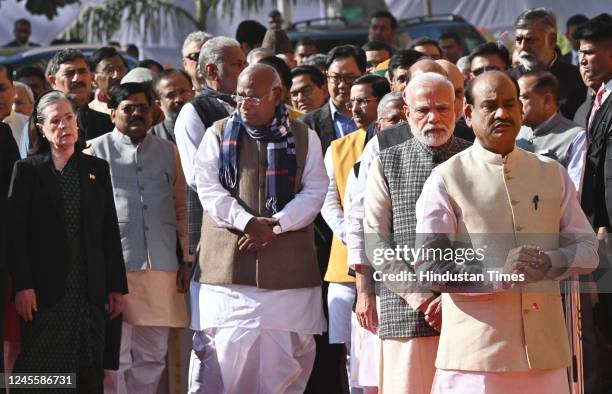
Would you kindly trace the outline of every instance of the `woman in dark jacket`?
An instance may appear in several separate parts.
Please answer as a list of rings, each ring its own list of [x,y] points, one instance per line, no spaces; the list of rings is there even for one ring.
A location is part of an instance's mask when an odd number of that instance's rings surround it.
[[[13,372],[77,373],[77,391],[84,393],[102,393],[106,313],[113,319],[120,314],[127,284],[108,164],[103,160],[82,154],[79,146],[76,113],[66,95],[58,91],[51,91],[42,95],[36,103],[30,123],[31,156],[16,163],[8,199],[9,265],[15,291],[15,303],[17,312],[23,321],[21,328],[22,346]]]

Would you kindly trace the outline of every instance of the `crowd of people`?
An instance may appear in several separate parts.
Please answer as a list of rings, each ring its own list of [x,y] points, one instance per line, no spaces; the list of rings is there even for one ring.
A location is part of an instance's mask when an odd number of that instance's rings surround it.
[[[566,21],[572,50],[563,56],[557,45],[557,19],[551,10],[533,7],[517,16],[513,51],[498,43],[485,43],[468,52],[459,35],[445,31],[438,40],[422,38],[402,46],[395,17],[386,10],[371,15],[368,41],[364,46],[340,45],[321,55],[314,40],[304,39],[293,46],[282,28],[282,14],[270,13],[270,29],[251,19],[240,23],[233,38],[196,31],[187,36],[182,47],[182,69],[168,67],[148,58],[130,70],[120,48],[108,44],[87,57],[74,48],[58,50],[44,71],[32,65],[16,70],[0,63],[0,235],[4,364],[5,373],[74,373],[77,393],[157,393],[162,380],[186,375],[188,393],[404,393],[604,393],[611,389],[612,299],[607,292],[608,232],[612,230],[612,186],[607,149],[612,135],[612,16],[606,13],[589,19],[579,14]],[[570,297],[561,289],[577,276],[582,278],[580,335],[568,331]],[[15,46],[29,46],[30,24],[22,19],[15,24]],[[175,333],[180,331],[188,337],[190,354],[181,350]],[[427,253],[431,250],[451,250],[452,258]],[[481,253],[466,258],[466,246]]]

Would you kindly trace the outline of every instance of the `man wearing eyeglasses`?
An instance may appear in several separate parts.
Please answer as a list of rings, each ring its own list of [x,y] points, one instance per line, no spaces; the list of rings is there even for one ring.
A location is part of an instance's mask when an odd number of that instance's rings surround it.
[[[470,72],[470,79],[473,79],[484,72],[493,70],[502,71],[506,71],[509,69],[511,62],[510,56],[506,48],[495,43],[486,43],[478,46],[469,54]]]
[[[357,129],[350,110],[345,106],[350,98],[350,91],[352,83],[366,71],[366,54],[361,48],[351,45],[344,45],[333,48],[329,53],[326,62],[328,89],[330,100],[320,108],[305,115],[300,119],[318,134],[323,152],[327,151],[331,141],[349,134]],[[317,358],[309,384],[309,392],[315,393],[322,392],[336,393],[341,392],[346,376],[342,376],[343,354],[343,346],[338,344],[329,344],[327,334],[317,338]],[[325,272],[329,259],[333,233],[320,214],[315,221],[315,243],[321,273]],[[327,290],[327,282],[323,286],[324,294]]]
[[[187,36],[183,44],[182,51],[183,60],[182,61],[183,67],[192,79],[193,88],[196,92],[200,91],[203,80],[202,76],[199,72],[198,67],[198,63],[200,52],[200,50],[204,43],[212,37],[211,35],[203,31],[194,31]]]
[[[115,128],[112,132],[89,141],[91,154],[106,160],[109,164],[128,280],[129,295],[124,298],[124,303],[119,370],[105,372],[105,392],[125,394],[132,393],[154,393],[165,368],[170,328],[182,328],[188,325],[187,302],[184,294],[189,288],[189,278],[193,264],[187,253],[180,260],[177,251],[177,242],[183,250],[187,250],[187,231],[184,177],[181,168],[177,150],[172,143],[149,133],[152,122],[151,106],[152,100],[149,89],[139,83],[123,83],[114,89],[110,99],[111,115]]]
[[[300,122],[291,120],[282,99],[281,81],[273,67],[263,64],[249,65],[239,76],[236,96],[237,110],[229,117],[214,123],[204,135],[195,159],[195,175],[198,192],[204,211],[198,266],[193,278],[200,285],[198,295],[192,293],[191,303],[198,313],[192,313],[191,327],[195,332],[191,368],[190,393],[257,393],[304,392],[315,358],[314,334],[321,334],[326,327],[321,302],[321,279],[314,246],[314,232],[312,224],[323,203],[328,182],[323,163],[319,140],[315,132]]]
[[[121,80],[126,74],[128,70],[127,64],[123,58],[114,47],[103,47],[93,52],[89,59],[89,63],[90,69],[93,74],[93,82],[97,88],[94,95],[94,99],[89,103],[89,107],[94,110],[108,114],[110,114],[111,110],[108,105],[111,88],[119,85]]]
[[[292,84],[290,90],[291,101],[294,108],[296,108],[305,113],[311,112],[320,108],[326,104],[329,96],[327,90],[327,82],[325,76],[320,70],[313,66],[307,65],[302,65],[291,70]]]
[[[326,151],[324,160],[327,173],[330,181],[321,214],[334,233],[329,260],[324,280],[329,282],[327,301],[329,313],[329,342],[335,344],[344,344],[348,353],[351,348],[351,321],[352,309],[355,298],[355,278],[348,274],[344,201],[347,179],[354,164],[359,157],[366,143],[374,134],[376,129],[377,107],[379,102],[390,90],[389,82],[384,77],[367,73],[355,80],[351,88],[350,100],[345,105],[351,111],[358,130],[344,137],[334,140]],[[355,380],[349,377],[349,381]]]

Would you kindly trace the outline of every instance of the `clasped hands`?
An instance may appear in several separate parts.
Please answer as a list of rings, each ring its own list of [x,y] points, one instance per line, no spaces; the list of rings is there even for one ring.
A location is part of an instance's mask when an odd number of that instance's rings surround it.
[[[543,279],[552,266],[550,258],[540,247],[529,245],[524,245],[511,250],[508,255],[503,271],[504,274],[520,274],[525,280],[510,280],[503,283],[504,288],[512,288],[516,286],[539,281]]]
[[[258,251],[268,246],[277,236],[273,230],[274,226],[278,225],[278,219],[265,217],[253,217],[247,224],[244,230],[244,235],[238,240],[238,249],[242,252],[253,252]]]

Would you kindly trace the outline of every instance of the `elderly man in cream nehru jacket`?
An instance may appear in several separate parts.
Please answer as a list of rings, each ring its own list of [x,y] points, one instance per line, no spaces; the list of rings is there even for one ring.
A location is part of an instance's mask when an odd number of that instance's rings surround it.
[[[575,188],[565,169],[554,160],[527,152],[515,146],[515,139],[521,124],[521,108],[517,84],[504,73],[490,70],[478,76],[467,89],[466,121],[474,130],[477,140],[472,147],[439,165],[427,180],[417,203],[417,247],[423,247],[427,253],[416,262],[417,273],[432,276],[420,276],[422,285],[442,292],[442,325],[432,393],[486,393],[523,394],[527,393],[556,394],[569,393],[566,369],[571,361],[558,281],[569,276],[591,272],[597,264],[597,239],[578,203]],[[455,252],[460,241],[474,249],[469,263],[460,264],[456,256],[443,260],[427,249],[453,247]],[[466,277],[435,275],[451,274],[474,274]]]
[[[202,225],[199,259],[195,280],[201,283],[198,298],[192,298],[192,327],[195,331],[190,383],[190,393],[303,393],[315,359],[315,345],[313,334],[321,334],[326,325],[322,309],[321,280],[314,247],[314,232],[312,224],[322,206],[329,182],[324,168],[320,142],[315,132],[303,124],[289,119],[286,107],[281,101],[281,87],[279,75],[269,65],[253,64],[244,69],[239,76],[236,96],[237,110],[228,117],[216,122],[205,133],[195,159],[195,175],[198,194],[205,212]]]

